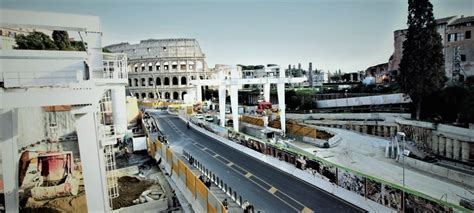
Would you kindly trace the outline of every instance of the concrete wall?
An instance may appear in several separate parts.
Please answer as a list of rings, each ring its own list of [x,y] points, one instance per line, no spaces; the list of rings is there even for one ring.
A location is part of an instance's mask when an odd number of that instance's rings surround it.
[[[432,163],[429,163],[408,157],[406,157],[405,160],[405,164],[413,168],[428,172],[432,174],[455,181],[459,183],[462,183],[471,187],[474,187],[474,176],[467,174],[436,165]]]
[[[11,51],[4,51],[0,52],[0,64],[2,64],[2,69],[0,69],[0,76],[4,82],[5,87],[21,87],[50,85],[63,85],[69,83],[76,83],[83,79],[85,67],[84,62],[87,57],[87,52],[67,51],[49,51],[27,50],[13,50]],[[4,56],[3,52],[7,53]]]
[[[138,104],[137,102],[137,98],[131,97],[127,97],[126,106],[127,118],[127,122],[130,123],[135,123],[137,118],[139,114]]]
[[[411,99],[407,96],[401,93],[396,94],[382,95],[361,97],[347,98],[327,100],[317,101],[317,108],[324,108],[345,107],[352,106],[373,105],[396,104],[403,104],[410,103]]]
[[[44,112],[42,108],[39,107],[35,108],[18,108],[18,115],[19,116],[18,123],[18,147],[21,148],[45,139],[47,138],[47,130],[49,125],[48,116],[55,116],[49,112]],[[59,137],[70,134],[75,131],[75,120],[73,116],[70,111],[63,111],[61,112],[56,112],[58,128]]]
[[[412,116],[408,113],[319,113],[305,114],[301,114],[287,113],[287,118],[290,119],[302,120],[313,119],[317,120],[321,119],[330,120],[342,120],[340,119],[349,120],[378,120],[391,121],[393,122],[396,118],[400,117],[408,119]]]
[[[140,212],[147,213],[151,213],[164,211],[168,209],[168,203],[166,198],[162,198],[162,199],[150,202],[147,202],[142,204],[134,205],[129,207],[121,208],[117,210],[112,211],[114,212],[119,213],[135,213]]]

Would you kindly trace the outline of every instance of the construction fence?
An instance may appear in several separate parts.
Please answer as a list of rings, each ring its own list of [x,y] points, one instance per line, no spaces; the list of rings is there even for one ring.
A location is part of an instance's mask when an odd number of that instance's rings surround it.
[[[148,136],[147,138],[148,154],[153,157],[159,161],[161,158],[161,163],[165,166],[166,170],[170,172],[170,175],[174,175],[178,177],[178,179],[186,188],[191,195],[192,199],[204,210],[209,213],[226,213],[227,211],[220,201],[217,198],[204,184],[192,170],[180,159],[178,157],[166,143],[160,141],[161,137],[153,141],[152,142]]]
[[[224,138],[233,141],[263,154],[271,156],[294,165],[297,168],[313,174],[315,178],[321,178],[347,190],[397,211],[414,212],[471,212],[471,211],[456,204],[450,203],[413,190],[355,170],[333,163],[321,158],[291,147],[250,136],[240,132],[236,132],[231,129],[227,129],[227,134]],[[201,125],[205,125],[205,129],[217,135],[223,135],[222,132],[216,132],[211,126],[216,124],[203,121],[196,122],[196,119],[190,118],[191,122]],[[303,165],[296,159],[304,159],[306,163]]]

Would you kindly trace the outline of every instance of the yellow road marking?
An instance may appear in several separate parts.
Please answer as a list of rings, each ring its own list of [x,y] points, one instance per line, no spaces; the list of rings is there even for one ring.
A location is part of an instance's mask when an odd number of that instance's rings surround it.
[[[244,176],[248,178],[252,176],[253,175],[249,172]]]
[[[305,206],[301,212],[304,213],[312,213],[314,212],[310,209],[306,207]]]
[[[272,194],[273,194],[278,190],[274,187],[271,187],[268,191]]]

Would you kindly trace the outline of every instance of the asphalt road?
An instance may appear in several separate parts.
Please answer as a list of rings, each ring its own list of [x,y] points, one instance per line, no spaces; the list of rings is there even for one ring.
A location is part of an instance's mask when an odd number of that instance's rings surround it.
[[[184,150],[193,156],[207,168],[214,173],[241,196],[243,200],[247,200],[254,205],[256,211],[265,212],[304,212],[308,211],[321,212],[363,212],[363,210],[340,199],[320,189],[272,167],[207,136],[193,129],[187,129],[186,124],[176,116],[168,114],[165,112],[149,112],[157,121],[160,129],[166,134],[171,145],[174,150],[179,152]]]

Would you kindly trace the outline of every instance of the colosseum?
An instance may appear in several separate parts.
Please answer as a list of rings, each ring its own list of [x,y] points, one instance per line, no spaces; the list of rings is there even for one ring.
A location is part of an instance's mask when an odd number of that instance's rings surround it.
[[[130,93],[139,99],[167,99],[182,100],[190,87],[189,81],[196,79],[212,79],[212,74],[208,68],[205,55],[202,51],[196,39],[150,39],[148,40],[143,40],[138,44],[121,43],[107,46],[106,49],[114,53],[126,53],[128,57],[129,74],[128,85],[128,89]]]

